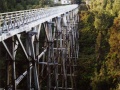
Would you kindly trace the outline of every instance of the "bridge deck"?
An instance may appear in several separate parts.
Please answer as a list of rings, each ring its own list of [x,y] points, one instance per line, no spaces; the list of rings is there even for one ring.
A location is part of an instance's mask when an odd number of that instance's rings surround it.
[[[56,17],[60,17],[62,14],[66,14],[66,13],[71,11],[79,7],[77,6],[79,5],[68,5],[66,6],[51,7],[47,8],[33,9],[29,10],[17,11],[14,12],[0,13],[0,42],[12,36],[15,36],[13,35],[26,31],[24,32],[28,32],[30,31],[32,27],[34,27],[39,24],[42,23],[47,22],[45,21],[50,21],[52,19]]]

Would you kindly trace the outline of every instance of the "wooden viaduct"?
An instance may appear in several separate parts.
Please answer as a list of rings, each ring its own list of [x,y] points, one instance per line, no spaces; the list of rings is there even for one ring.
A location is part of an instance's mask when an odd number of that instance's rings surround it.
[[[4,49],[0,47],[2,51],[3,50],[6,51],[5,66],[6,66],[6,73],[5,77],[6,79],[5,84],[6,82],[5,90],[16,90],[19,88],[19,84],[22,83],[27,84],[25,85],[27,90],[76,90],[75,87],[75,72],[78,55],[79,50],[78,39],[79,38],[78,25],[79,20],[78,13],[78,5],[68,5],[66,6],[62,6],[46,8],[35,9],[19,11],[3,13],[0,13],[0,43]],[[24,65],[24,72],[19,71]],[[3,60],[2,57],[1,55],[0,59]],[[25,62],[27,63],[22,63]]]

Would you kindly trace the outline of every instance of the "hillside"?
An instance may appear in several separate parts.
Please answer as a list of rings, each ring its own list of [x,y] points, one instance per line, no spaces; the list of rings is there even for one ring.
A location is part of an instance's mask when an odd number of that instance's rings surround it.
[[[120,90],[120,42],[120,4],[120,0],[102,0],[104,1],[96,0],[91,0],[90,5],[86,5],[88,6],[82,4],[80,7],[80,14],[79,12],[80,18],[79,30],[80,32],[80,41],[79,39],[80,49],[79,67],[78,74],[78,90]]]

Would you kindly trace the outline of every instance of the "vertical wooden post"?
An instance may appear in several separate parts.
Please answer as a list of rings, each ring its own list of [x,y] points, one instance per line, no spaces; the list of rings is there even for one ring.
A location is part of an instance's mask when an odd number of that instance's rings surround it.
[[[48,57],[47,66],[48,78],[47,90],[50,90],[51,86],[51,72],[50,68],[51,58],[51,44],[53,43],[49,42],[48,43]]]
[[[28,59],[28,63],[27,76],[27,90],[31,90],[31,83],[32,79],[31,81],[32,78],[31,73],[32,75],[32,71],[30,67],[32,66],[31,59],[30,55],[31,55],[29,44],[29,37],[27,33],[26,35],[26,50],[28,55],[29,55]]]
[[[15,59],[15,54],[14,50],[15,46],[15,39],[13,35],[12,40],[12,48],[11,46],[12,50],[13,59],[12,62],[12,78],[13,86],[13,90],[16,90],[17,86],[16,85],[16,72]]]

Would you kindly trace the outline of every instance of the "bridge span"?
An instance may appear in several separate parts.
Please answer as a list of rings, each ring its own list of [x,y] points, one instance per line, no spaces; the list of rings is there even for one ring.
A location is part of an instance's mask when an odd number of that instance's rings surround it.
[[[79,20],[78,13],[78,5],[67,5],[65,6],[61,6],[45,8],[27,10],[11,12],[4,13],[0,13],[0,52],[2,52],[3,51],[7,53],[5,55],[1,53],[0,54],[0,61],[4,60],[5,61],[6,70],[5,68],[6,74],[1,78],[5,78],[5,87],[3,87],[7,90],[16,90],[20,88],[24,90],[76,90],[75,73],[79,49],[78,38],[79,38],[78,25]],[[5,57],[4,59],[1,57]]]

